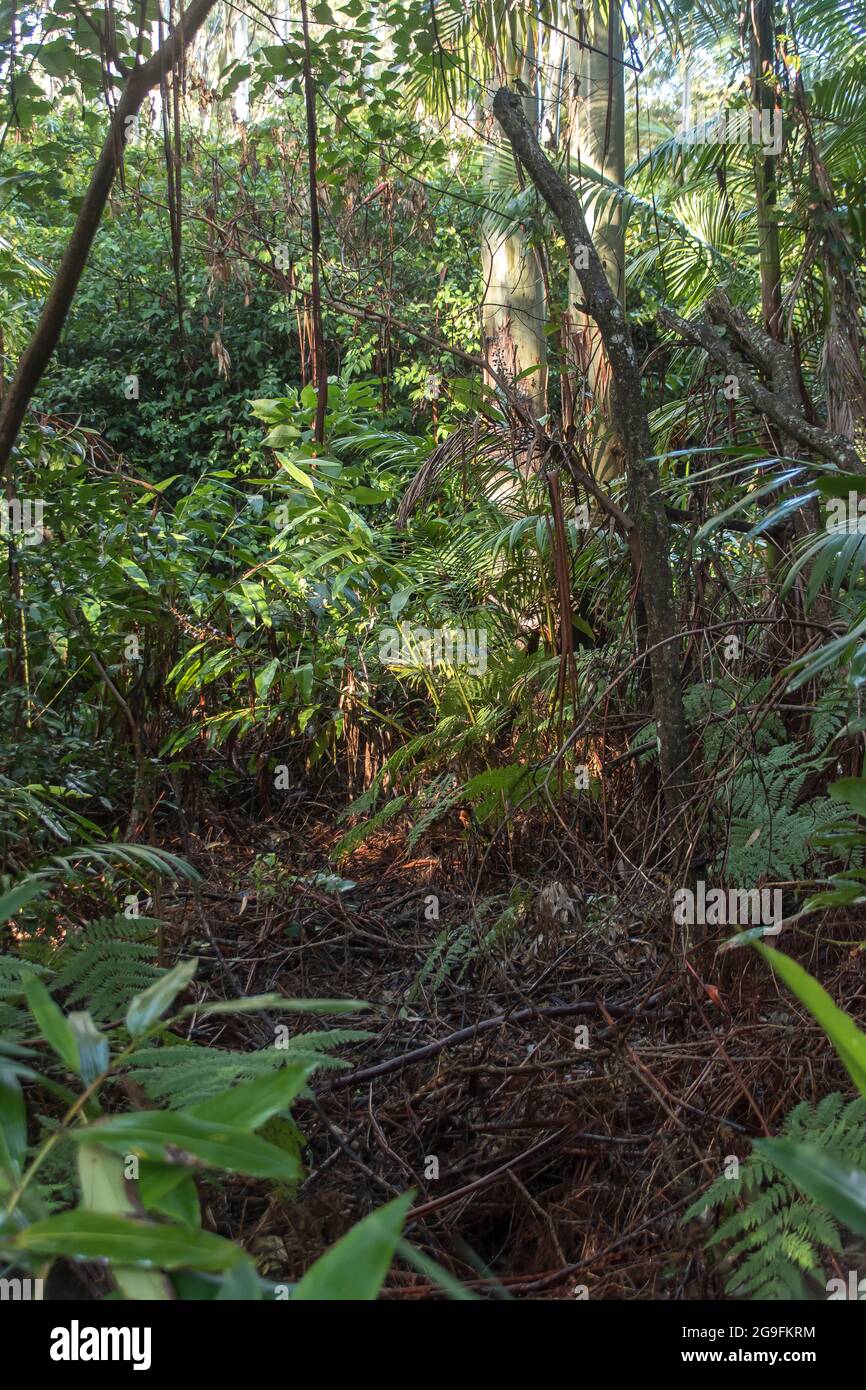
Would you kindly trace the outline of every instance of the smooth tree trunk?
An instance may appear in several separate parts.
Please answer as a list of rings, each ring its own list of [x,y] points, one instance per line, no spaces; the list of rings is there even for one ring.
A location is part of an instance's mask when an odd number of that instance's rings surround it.
[[[483,332],[485,357],[495,372],[515,387],[535,418],[546,412],[547,381],[546,295],[540,260],[523,226],[505,232],[502,218],[487,210],[482,219]],[[525,58],[516,62],[516,74],[527,93],[521,99],[525,117],[535,131],[538,127],[539,108],[533,64]],[[502,187],[497,175],[502,160],[493,138],[486,146],[484,161],[484,188],[488,207]]]
[[[104,211],[120,162],[131,119],[137,115],[147,95],[175,65],[185,48],[190,44],[217,0],[192,0],[181,21],[163,45],[145,62],[137,64],[126,76],[110,127],[94,170],[70,239],[35,329],[20,359],[13,379],[0,407],[0,471],[5,469],[27,409],[58,342]]]
[[[576,267],[586,309],[597,325],[611,366],[611,410],[625,465],[630,516],[637,542],[640,590],[646,614],[653,698],[665,802],[672,819],[684,810],[691,789],[687,735],[680,680],[680,644],[676,633],[672,575],[669,558],[669,530],[642,392],[639,368],[622,303],[610,286],[601,260],[595,249],[577,195],[544,154],[524,112],[520,98],[503,87],[496,94],[492,108],[518,159],[553,213],[564,236],[571,264]]]
[[[581,13],[577,37],[570,41],[568,102],[570,174],[590,196],[582,198],[585,220],[612,291],[625,305],[625,230],[621,200],[599,191],[598,178],[623,186],[625,175],[625,93],[622,30],[619,7],[606,0],[593,0],[586,13]],[[578,410],[592,415],[592,456],[595,478],[602,484],[621,473],[622,459],[612,440],[609,362],[597,324],[581,309],[582,289],[576,268],[569,267],[568,318],[569,353],[574,371],[572,394]]]

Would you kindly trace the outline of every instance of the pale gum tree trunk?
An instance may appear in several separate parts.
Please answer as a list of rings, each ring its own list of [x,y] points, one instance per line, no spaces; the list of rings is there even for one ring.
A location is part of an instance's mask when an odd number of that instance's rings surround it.
[[[625,175],[625,94],[622,31],[618,7],[605,0],[589,0],[587,12],[581,18],[579,41],[570,42],[569,121],[570,171],[590,193],[595,189],[590,170],[621,186]],[[573,396],[576,412],[594,413],[593,464],[596,479],[602,484],[622,473],[622,452],[613,447],[610,427],[609,366],[597,325],[576,307],[583,301],[578,274],[572,266],[569,272],[569,354],[574,366]],[[625,233],[622,208],[618,198],[582,199],[587,224],[610,286],[624,306],[625,302]]]
[[[482,221],[482,269],[484,296],[482,309],[484,356],[498,374],[513,384],[537,418],[546,412],[547,388],[546,295],[540,260],[521,227],[505,235],[495,216],[485,212]],[[533,62],[525,58],[515,60],[520,81],[533,94],[523,96],[524,112],[533,129],[538,130],[539,106]],[[484,159],[484,188],[489,195],[496,187],[494,176],[496,147],[488,143]]]

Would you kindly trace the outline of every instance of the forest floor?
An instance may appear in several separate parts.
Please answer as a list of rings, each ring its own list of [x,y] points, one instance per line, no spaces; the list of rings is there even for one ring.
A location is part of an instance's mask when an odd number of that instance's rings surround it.
[[[595,882],[571,882],[572,866],[548,827],[526,824],[501,862],[470,851],[470,839],[457,820],[410,851],[398,829],[382,831],[340,865],[341,892],[315,875],[335,874],[329,853],[345,831],[331,806],[306,800],[290,820],[243,823],[235,812],[214,812],[178,845],[204,877],[200,890],[160,901],[168,954],[200,954],[199,980],[214,998],[277,992],[289,997],[362,999],[372,1010],[337,1024],[370,1029],[371,1039],[339,1049],[350,1069],[316,1073],[313,1101],[300,1101],[293,1112],[304,1137],[306,1176],[295,1193],[229,1185],[207,1189],[211,1221],[252,1250],[265,1277],[292,1281],[361,1216],[408,1187],[416,1193],[406,1232],[411,1242],[470,1287],[489,1297],[706,1299],[723,1296],[725,1267],[703,1254],[710,1228],[682,1216],[700,1191],[804,1098],[815,1102],[844,1081],[819,1029],[750,948],[720,953],[714,940],[683,956],[658,888],[642,872],[617,886],[599,859]],[[814,937],[790,932],[783,944],[823,979],[839,1004],[857,1014],[866,981],[859,943],[825,944],[816,963]],[[245,1051],[273,1045],[273,1020],[257,1013],[208,1020],[195,1039]],[[445,1295],[398,1258],[385,1285],[385,1298],[427,1298]],[[279,1014],[298,1033],[311,1026],[301,1015]],[[435,943],[447,927],[448,971]]]

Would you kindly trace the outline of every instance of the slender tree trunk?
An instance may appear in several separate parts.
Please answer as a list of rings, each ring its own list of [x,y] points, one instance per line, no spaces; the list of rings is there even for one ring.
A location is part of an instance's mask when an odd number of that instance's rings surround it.
[[[307,0],[301,0],[304,47],[304,62],[303,67],[307,131],[311,236],[311,302],[313,333],[313,355],[317,400],[314,428],[314,440],[319,445],[323,443],[328,394],[328,375],[321,302],[320,275],[321,240],[317,176],[317,130],[315,84],[312,72]]]
[[[622,186],[625,175],[625,95],[622,30],[619,7],[608,0],[593,0],[586,16],[581,12],[579,33],[570,44],[570,135],[569,142],[570,172],[592,196],[583,203],[586,223],[613,292],[625,304],[625,229],[621,201],[598,194],[594,174]],[[601,335],[592,318],[577,308],[583,298],[578,272],[570,266],[568,295],[570,352],[575,374],[573,397],[594,415],[593,472],[601,484],[621,472],[621,454],[611,446],[610,368]]]
[[[680,681],[680,650],[676,633],[667,519],[656,465],[651,459],[653,451],[647,415],[642,396],[639,366],[631,340],[623,305],[610,286],[601,260],[594,247],[579,201],[569,185],[545,156],[523,111],[520,99],[505,88],[499,89],[492,107],[518,158],[556,218],[564,236],[571,264],[577,268],[584,304],[599,329],[610,364],[612,416],[621,445],[627,477],[630,516],[634,523],[639,555],[639,581],[647,619],[654,705],[665,799],[672,817],[682,810],[688,798],[690,783],[688,747]]]
[[[19,361],[17,369],[0,408],[0,470],[4,469],[31,399],[56,347],[83,271],[120,163],[129,118],[137,115],[146,96],[174,66],[182,52],[192,40],[217,0],[192,0],[181,21],[168,39],[145,63],[135,66],[126,77],[106,139],[94,170],[71,237],[36,327]]]
[[[765,331],[779,342],[782,338],[781,260],[778,224],[776,220],[777,190],[776,156],[757,146],[755,153],[756,203],[758,221],[762,314]],[[775,67],[775,36],[773,0],[750,0],[747,12],[747,18],[750,58],[752,103],[759,114],[761,132],[781,130],[781,113],[776,110],[777,100],[772,80]]]
[[[488,211],[482,220],[482,270],[484,285],[483,321],[484,355],[498,374],[514,384],[536,417],[545,413],[547,396],[546,296],[540,261],[522,227],[504,234],[501,220]],[[501,187],[496,178],[497,152],[495,144],[489,143],[484,155],[484,186],[488,203]],[[536,81],[532,63],[526,58],[517,61],[516,75],[529,93],[535,93]],[[539,106],[537,95],[525,95],[522,99],[525,116],[534,130],[538,128]]]

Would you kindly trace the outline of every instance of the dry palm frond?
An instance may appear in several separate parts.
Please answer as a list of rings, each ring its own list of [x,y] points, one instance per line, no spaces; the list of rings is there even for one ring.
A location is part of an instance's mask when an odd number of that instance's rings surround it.
[[[460,426],[432,450],[415,475],[401,501],[397,517],[397,527],[405,527],[414,510],[446,478],[459,470],[463,477],[464,491],[477,494],[480,489],[490,500],[500,503],[532,474],[540,459],[534,444],[536,433],[528,427],[493,424],[477,416],[474,421]]]

